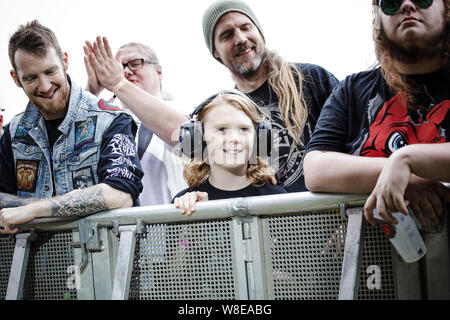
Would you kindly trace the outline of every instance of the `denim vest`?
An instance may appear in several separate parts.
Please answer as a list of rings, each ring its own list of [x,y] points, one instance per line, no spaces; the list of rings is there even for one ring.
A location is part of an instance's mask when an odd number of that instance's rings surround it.
[[[75,189],[88,187],[98,183],[97,171],[103,135],[116,117],[120,114],[117,110],[91,94],[84,91],[72,81],[68,111],[65,118],[58,128],[61,134],[55,143],[52,151],[49,145],[44,118],[37,108],[30,102],[24,112],[14,117],[10,124],[11,141],[14,159],[18,192],[17,196],[30,197],[51,197],[55,191],[56,196],[65,194]]]

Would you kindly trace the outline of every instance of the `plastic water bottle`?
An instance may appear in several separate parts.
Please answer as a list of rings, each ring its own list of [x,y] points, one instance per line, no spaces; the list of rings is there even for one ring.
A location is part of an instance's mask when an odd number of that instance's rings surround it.
[[[412,217],[411,212],[406,216],[400,212],[391,213],[400,223],[396,225],[392,225],[384,221],[378,214],[375,208],[373,212],[375,219],[399,254],[406,263],[412,263],[417,261],[423,257],[426,253],[427,249],[418,229],[415,221]]]

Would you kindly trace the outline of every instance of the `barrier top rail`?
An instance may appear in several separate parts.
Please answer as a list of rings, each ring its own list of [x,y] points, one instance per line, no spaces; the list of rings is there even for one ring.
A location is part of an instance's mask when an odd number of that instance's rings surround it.
[[[135,225],[139,219],[145,224],[155,224],[189,222],[232,218],[237,217],[243,218],[253,216],[274,216],[318,210],[332,210],[355,206],[363,206],[368,195],[354,194],[334,194],[303,192],[299,193],[292,193],[244,198],[235,198],[202,202],[196,203],[196,211],[192,216],[182,215],[172,204],[118,209],[102,212],[83,218],[90,223],[96,223],[102,227],[114,227],[114,223],[121,225]],[[36,231],[64,231],[77,229],[80,218],[74,219],[58,218],[37,219],[29,224],[19,226],[23,232],[32,229]]]

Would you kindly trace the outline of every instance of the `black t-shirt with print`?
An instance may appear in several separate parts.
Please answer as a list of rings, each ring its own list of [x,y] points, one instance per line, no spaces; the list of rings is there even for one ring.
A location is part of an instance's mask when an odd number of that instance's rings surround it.
[[[429,74],[408,76],[406,81],[414,81],[416,88],[426,88],[426,94],[418,94],[415,98],[414,108],[408,108],[408,102],[399,94],[395,95],[391,93],[379,69],[354,74],[348,77],[337,87],[324,106],[315,130],[306,152],[316,150],[342,152],[348,154],[372,157],[388,157],[396,150],[406,145],[420,143],[439,143],[448,142],[450,137],[450,81],[449,76],[443,69]]]
[[[278,106],[279,101],[277,95],[267,82],[255,91],[247,94],[260,108],[262,112],[270,118],[273,129],[277,131],[279,136],[274,143],[274,149],[278,146],[278,159],[272,151],[271,165],[276,169],[276,177],[278,184],[284,188],[289,192],[300,192],[307,191],[304,181],[303,170],[303,153],[315,127],[321,111],[322,107],[334,88],[338,85],[338,80],[329,72],[320,66],[312,64],[298,64],[296,66],[302,74],[304,79],[303,84],[303,92],[309,115],[305,126],[304,135],[298,148],[298,152],[293,142],[282,119],[282,115]]]
[[[187,193],[197,191],[204,192],[208,192],[208,200],[219,200],[224,199],[241,197],[262,196],[267,195],[287,193],[286,190],[279,186],[270,184],[265,184],[259,187],[251,184],[244,188],[238,190],[230,191],[222,190],[215,187],[211,185],[208,179],[205,183],[201,184],[196,188],[187,188],[183,190],[176,195],[172,201],[173,204],[175,198],[180,197]]]

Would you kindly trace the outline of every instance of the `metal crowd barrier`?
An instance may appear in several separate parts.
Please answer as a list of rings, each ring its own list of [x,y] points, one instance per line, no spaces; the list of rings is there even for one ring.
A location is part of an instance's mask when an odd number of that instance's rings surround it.
[[[364,221],[362,208],[366,197],[362,195],[315,194],[306,192],[299,193],[203,202],[198,204],[196,212],[190,217],[181,214],[173,205],[155,206],[115,210],[99,213],[77,221],[52,219],[40,220],[23,227],[23,233],[12,237],[0,237],[0,299],[26,299],[34,300],[67,299],[196,300],[219,300],[359,299],[450,299],[449,241],[447,218],[441,230],[423,234],[428,250],[424,259],[412,264],[402,262],[388,240],[378,228],[370,226]]]

